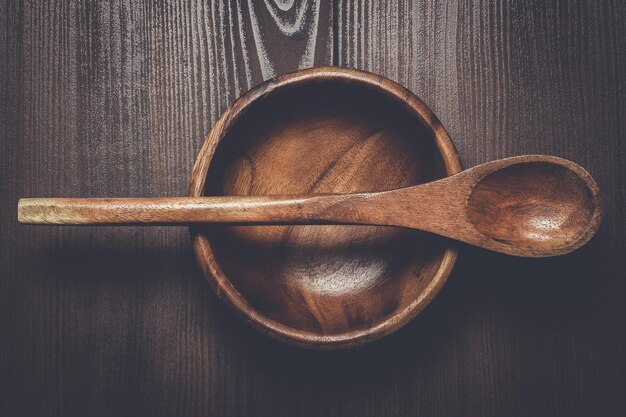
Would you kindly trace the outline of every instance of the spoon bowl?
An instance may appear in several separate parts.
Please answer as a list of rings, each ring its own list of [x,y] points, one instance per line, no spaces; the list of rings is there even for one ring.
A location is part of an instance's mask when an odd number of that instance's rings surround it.
[[[573,250],[573,246],[579,246],[585,243],[598,228],[600,220],[600,205],[597,201],[598,197],[597,187],[589,175],[571,164],[552,158],[548,160],[521,163],[509,166],[489,174],[479,181],[473,189],[467,200],[467,212],[469,219],[480,233],[496,241],[523,249],[548,252],[552,254]]]

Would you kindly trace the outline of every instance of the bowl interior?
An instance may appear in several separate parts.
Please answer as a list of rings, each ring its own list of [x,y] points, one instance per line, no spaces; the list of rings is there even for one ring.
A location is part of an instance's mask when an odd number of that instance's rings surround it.
[[[282,87],[254,101],[225,134],[218,145],[208,169],[204,195],[242,195],[340,193],[383,190],[423,183],[446,176],[446,167],[432,132],[419,121],[407,105],[381,91],[360,83],[332,79]],[[212,262],[235,289],[236,297],[241,297],[259,317],[290,331],[315,337],[339,337],[366,332],[413,308],[440,269],[448,244],[444,239],[422,232],[399,228],[364,226],[213,226],[201,227],[199,232],[210,245]]]

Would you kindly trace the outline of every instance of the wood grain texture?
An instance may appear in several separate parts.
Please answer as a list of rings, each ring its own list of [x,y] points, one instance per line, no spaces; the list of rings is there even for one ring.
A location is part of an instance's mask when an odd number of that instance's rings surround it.
[[[311,204],[301,201],[295,205],[295,212],[306,210],[344,222],[364,222],[370,213],[373,218],[383,213],[369,205],[379,198],[364,198],[363,194],[346,194],[382,191],[422,183],[458,172],[460,168],[457,154],[448,137],[428,108],[405,88],[376,74],[335,67],[319,67],[280,76],[253,89],[231,105],[209,133],[194,167],[190,187],[190,196],[255,196],[285,194],[340,193],[344,196],[312,197]],[[419,231],[385,227],[356,227],[347,225],[250,227],[215,226],[208,227],[195,226],[191,228],[196,258],[209,283],[222,300],[264,333],[297,346],[321,349],[346,348],[373,341],[398,329],[418,314],[437,293],[447,278],[455,262],[456,250],[445,240]],[[288,205],[270,214],[287,214]],[[373,224],[385,224],[386,220],[380,217]],[[343,215],[334,209],[345,207]],[[371,209],[358,210],[357,204]]]
[[[73,2],[1,1],[0,6],[0,67],[2,222],[1,275],[1,415],[244,415],[273,402],[272,396],[259,396],[251,387],[271,378],[251,364],[256,360],[241,337],[250,331],[231,317],[212,294],[195,264],[187,228],[153,228],[146,230],[124,227],[105,229],[69,228],[18,228],[15,205],[20,195],[109,197],[186,195],[191,171],[198,149],[212,124],[232,99],[264,79],[252,28],[250,6],[255,7],[265,27],[266,51],[274,53],[274,72],[310,65],[328,64],[332,46],[332,15],[327,3],[308,1],[307,8],[319,3],[317,27],[309,16],[299,30],[285,36],[270,20],[264,1]],[[316,37],[314,58],[302,62],[309,37]],[[286,403],[289,411],[298,407],[297,396]]]
[[[384,399],[374,403],[364,415],[407,414],[414,409],[425,415],[616,416],[625,413],[626,326],[624,302],[626,263],[623,256],[626,219],[624,211],[625,124],[626,50],[625,6],[621,1],[562,1],[547,3],[532,0],[517,2],[484,1],[340,2],[337,7],[339,64],[377,71],[406,85],[433,109],[453,139],[465,168],[500,157],[529,153],[546,153],[568,158],[586,167],[598,182],[605,201],[605,218],[601,231],[589,246],[570,256],[550,260],[520,261],[467,248],[461,252],[454,272],[436,300],[399,339],[413,347],[401,360],[404,371],[379,393]],[[413,339],[411,334],[428,327],[432,340]],[[396,403],[406,408],[398,412]]]
[[[626,361],[625,247],[626,221],[625,155],[626,11],[622,1],[494,1],[335,2],[320,2],[313,65],[330,63],[334,36],[335,63],[377,71],[408,86],[435,111],[454,140],[465,166],[522,153],[549,153],[568,158],[588,168],[599,184],[607,207],[602,230],[588,247],[569,257],[531,262],[465,249],[453,275],[436,301],[407,328],[385,341],[356,351],[311,353],[288,348],[254,332],[234,318],[209,291],[194,262],[186,229],[149,229],[22,228],[15,223],[18,196],[146,196],[185,195],[194,158],[206,133],[230,100],[264,78],[249,11],[252,3],[264,32],[272,72],[298,69],[309,45],[303,32],[284,35],[263,1],[175,2],[4,1],[0,2],[0,263],[0,415],[292,415],[590,416],[620,416],[625,413]]]

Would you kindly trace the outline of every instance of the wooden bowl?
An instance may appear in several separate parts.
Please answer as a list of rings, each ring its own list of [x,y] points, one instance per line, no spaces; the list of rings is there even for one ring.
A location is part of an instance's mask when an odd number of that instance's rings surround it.
[[[384,190],[427,182],[461,171],[459,157],[447,133],[433,113],[410,91],[386,78],[357,70],[328,67],[304,70],[272,79],[246,93],[229,107],[211,130],[201,150],[193,170],[190,188],[190,196],[331,193]],[[415,317],[437,294],[452,270],[457,254],[446,239],[422,232],[399,228],[364,226],[213,226],[192,226],[191,232],[197,260],[215,293],[262,332],[291,344],[313,348],[345,348],[375,340],[398,329]]]

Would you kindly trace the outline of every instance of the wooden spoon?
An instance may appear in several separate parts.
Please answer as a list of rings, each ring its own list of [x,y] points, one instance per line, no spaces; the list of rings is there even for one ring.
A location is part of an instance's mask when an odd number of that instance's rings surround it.
[[[566,254],[585,244],[599,228],[602,210],[598,187],[592,177],[580,166],[570,161],[552,156],[530,155],[503,159],[480,165],[443,179],[422,185],[380,192],[278,196],[243,196],[144,198],[22,198],[18,204],[18,222],[29,224],[81,225],[226,223],[245,224],[350,224],[398,226],[423,230],[490,250],[517,256],[544,257]]]

